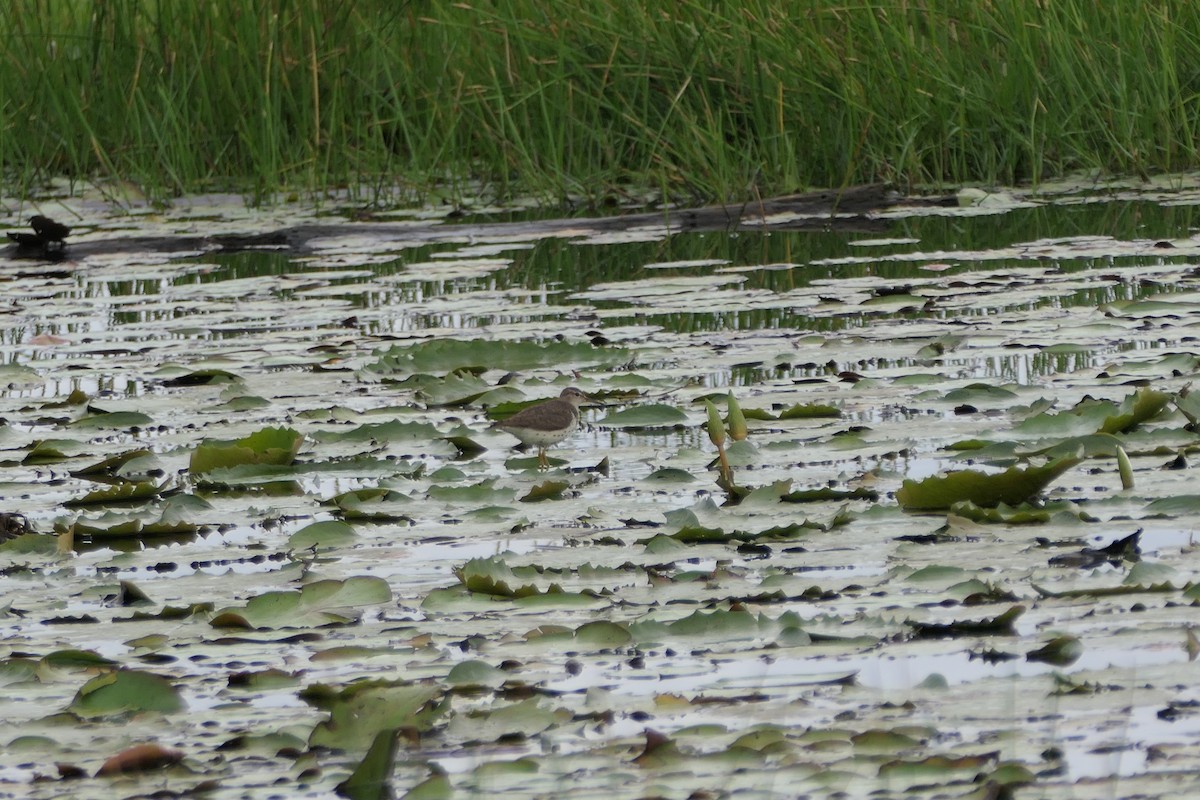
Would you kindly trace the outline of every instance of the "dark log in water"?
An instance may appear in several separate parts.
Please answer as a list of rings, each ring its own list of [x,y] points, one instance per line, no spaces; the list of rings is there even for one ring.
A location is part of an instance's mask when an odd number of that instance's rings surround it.
[[[882,183],[835,189],[687,209],[664,208],[656,211],[608,216],[492,223],[455,224],[453,220],[438,220],[427,224],[361,223],[301,225],[263,233],[196,235],[161,237],[134,236],[73,243],[60,252],[45,253],[40,248],[12,245],[9,257],[54,260],[124,252],[235,252],[255,250],[311,251],[314,240],[343,236],[365,236],[385,242],[390,239],[431,243],[476,238],[550,235],[571,232],[582,236],[650,228],[670,233],[714,231],[824,231],[835,230],[878,233],[887,230],[891,221],[874,218],[872,214],[897,205],[943,206],[956,204],[955,196],[905,197]]]

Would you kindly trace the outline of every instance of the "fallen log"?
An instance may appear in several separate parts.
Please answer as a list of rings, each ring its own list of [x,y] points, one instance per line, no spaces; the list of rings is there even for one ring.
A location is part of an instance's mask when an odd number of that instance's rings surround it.
[[[955,196],[907,198],[884,184],[870,184],[769,198],[757,198],[738,204],[720,204],[688,209],[663,208],[659,210],[599,217],[581,217],[512,222],[456,224],[453,220],[436,220],[423,225],[367,222],[299,225],[269,232],[202,235],[120,237],[73,243],[59,252],[18,244],[9,246],[9,258],[56,260],[126,252],[237,252],[253,250],[279,250],[310,253],[316,240],[347,236],[367,236],[383,241],[391,239],[427,243],[475,238],[551,235],[569,233],[584,235],[653,228],[669,234],[706,231],[831,230],[874,232],[885,231],[890,223],[871,215],[897,205],[955,205]]]

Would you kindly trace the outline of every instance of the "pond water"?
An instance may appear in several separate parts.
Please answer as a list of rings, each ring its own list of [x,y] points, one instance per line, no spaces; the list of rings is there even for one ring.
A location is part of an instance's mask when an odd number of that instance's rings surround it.
[[[675,234],[654,224],[625,232],[537,227],[535,214],[505,209],[452,219],[449,208],[377,214],[380,236],[334,227],[300,251],[88,251],[88,244],[127,237],[264,232],[298,224],[350,225],[358,208],[250,210],[197,197],[172,213],[120,211],[88,197],[62,197],[38,209],[75,227],[64,261],[0,251],[0,484],[8,523],[33,530],[0,546],[1,712],[0,796],[104,795],[108,778],[61,779],[55,763],[92,773],[124,747],[151,741],[178,752],[183,764],[125,782],[183,793],[209,781],[217,797],[325,797],[354,770],[379,731],[403,732],[390,780],[397,795],[436,796],[443,780],[464,796],[681,797],[722,786],[729,796],[958,796],[1033,783],[1038,797],[1186,796],[1200,787],[1195,616],[1200,498],[1190,466],[1200,445],[1187,388],[1200,367],[1200,181],[1178,175],[1152,186],[1127,183],[1000,192],[957,208],[899,207],[830,231],[748,230]],[[970,467],[992,473],[1070,452],[1083,458],[1021,507],[904,510],[903,482]],[[551,449],[546,471],[489,422],[510,403],[551,397],[570,384],[593,395],[579,429]],[[748,417],[748,439],[727,445],[740,503],[719,484],[703,399],[725,412],[731,391]],[[1138,551],[1100,552],[1141,529]],[[209,464],[201,468],[201,449],[235,441]],[[30,212],[9,199],[11,227]]]

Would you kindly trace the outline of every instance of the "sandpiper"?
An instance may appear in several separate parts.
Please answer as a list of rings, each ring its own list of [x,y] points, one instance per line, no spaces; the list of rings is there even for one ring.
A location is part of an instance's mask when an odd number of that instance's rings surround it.
[[[547,469],[546,448],[563,440],[577,428],[580,417],[578,407],[589,400],[588,396],[576,388],[565,388],[559,397],[527,407],[507,419],[493,423],[491,427],[503,429],[525,444],[538,446],[538,467]]]

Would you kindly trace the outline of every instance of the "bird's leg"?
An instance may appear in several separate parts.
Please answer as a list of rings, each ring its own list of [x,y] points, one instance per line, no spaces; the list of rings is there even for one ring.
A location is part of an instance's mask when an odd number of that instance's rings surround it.
[[[539,447],[538,452],[538,461],[540,469],[548,469],[549,467],[545,448]]]

